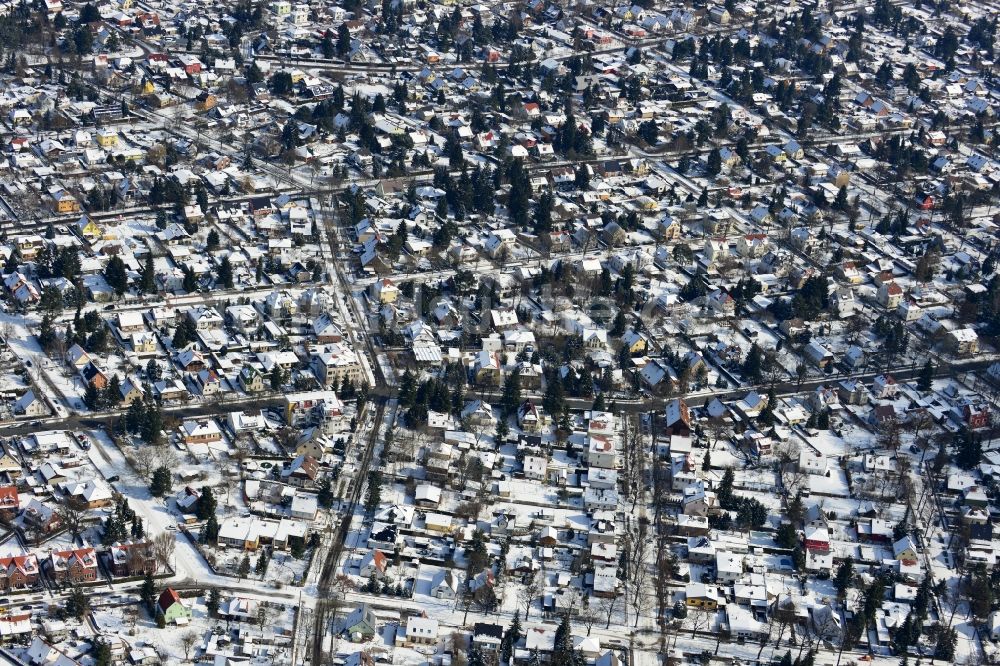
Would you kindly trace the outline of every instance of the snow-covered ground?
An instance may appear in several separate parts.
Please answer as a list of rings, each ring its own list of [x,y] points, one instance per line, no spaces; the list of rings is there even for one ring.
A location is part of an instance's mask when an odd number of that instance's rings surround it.
[[[121,479],[112,484],[128,498],[130,506],[143,518],[147,533],[153,536],[163,532],[176,534],[176,545],[173,557],[173,567],[176,573],[175,579],[202,584],[217,585],[248,592],[260,590],[260,584],[252,581],[241,581],[212,572],[204,558],[194,545],[180,530],[183,518],[172,505],[172,498],[154,498],[150,493],[146,482],[138,478],[118,448],[112,443],[104,432],[94,430],[89,433],[95,441],[95,446],[88,451],[90,459],[104,477],[117,476]],[[291,592],[273,591],[273,597],[292,598]],[[221,500],[220,507],[226,507]]]

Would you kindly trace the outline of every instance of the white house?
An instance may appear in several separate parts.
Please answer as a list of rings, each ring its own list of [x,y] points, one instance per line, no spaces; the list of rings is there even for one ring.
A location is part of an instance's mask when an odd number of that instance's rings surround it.
[[[411,616],[408,620],[406,625],[404,641],[406,645],[432,645],[436,643],[438,638],[439,629],[438,620],[419,616]]]
[[[18,415],[22,415],[30,418],[47,416],[49,412],[43,400],[39,398],[35,395],[33,390],[29,390],[18,399],[14,407],[14,413]]]

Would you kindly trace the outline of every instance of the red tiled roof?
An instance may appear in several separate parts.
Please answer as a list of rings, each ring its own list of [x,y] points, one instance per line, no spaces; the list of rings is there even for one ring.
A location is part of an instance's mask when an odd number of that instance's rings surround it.
[[[9,486],[0,486],[0,507],[16,507],[19,505],[18,496],[18,492],[16,486],[11,485]]]
[[[163,591],[158,599],[158,605],[161,611],[165,612],[175,603],[181,603],[179,595],[172,588],[168,588]]]

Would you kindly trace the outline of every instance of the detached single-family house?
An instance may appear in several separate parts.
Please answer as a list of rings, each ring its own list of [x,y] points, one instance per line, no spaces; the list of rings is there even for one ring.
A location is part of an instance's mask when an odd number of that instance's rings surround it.
[[[192,612],[182,601],[176,591],[171,588],[167,588],[160,595],[157,602],[157,611],[167,624],[185,624],[192,618]]]
[[[354,642],[360,642],[373,639],[377,632],[377,624],[375,616],[370,607],[366,604],[362,604],[344,619],[343,630]]]

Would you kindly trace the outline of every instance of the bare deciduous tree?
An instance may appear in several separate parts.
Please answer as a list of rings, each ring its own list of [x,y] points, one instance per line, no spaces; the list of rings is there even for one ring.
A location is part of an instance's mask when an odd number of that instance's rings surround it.
[[[790,495],[795,494],[807,477],[799,467],[798,462],[800,449],[796,443],[790,441],[778,445],[772,450],[779,463],[781,484]]]
[[[798,444],[790,440],[775,445],[773,449],[773,454],[779,464],[783,465],[789,462],[797,461],[799,454],[799,448]]]
[[[357,590],[357,585],[347,574],[338,574],[331,583],[331,590],[343,596],[347,592]]]
[[[585,625],[587,629],[587,635],[590,636],[592,628],[596,623],[598,619],[597,609],[588,602],[589,597],[583,597],[583,604],[578,614],[579,621]]]
[[[760,643],[757,657],[758,663],[759,661],[764,648],[769,642],[773,634],[775,619],[774,614],[769,614],[767,617],[766,630],[760,638]],[[779,641],[780,639],[780,633],[779,635]]]
[[[158,463],[161,466],[167,467],[169,469],[174,469],[177,467],[178,459],[177,452],[175,448],[165,443],[155,447]]]
[[[163,569],[169,568],[176,544],[175,536],[169,532],[162,532],[155,537],[152,543],[153,555],[156,560],[158,565]]]
[[[231,492],[236,484],[231,476],[227,474],[223,474],[217,486],[219,488],[220,494],[225,497],[225,510],[227,514],[231,509]]]
[[[700,607],[696,607],[691,609],[688,615],[691,624],[692,632],[691,637],[695,637],[698,631],[702,630],[711,629],[712,621],[717,613],[715,610],[710,610]]]
[[[153,470],[157,466],[158,458],[157,453],[154,447],[143,445],[134,451],[129,461],[137,473],[144,481],[148,481]]]
[[[606,630],[610,628],[611,620],[620,603],[619,596],[615,594],[611,596],[602,598],[600,602],[597,605],[600,612],[604,615],[606,622]]]
[[[646,469],[647,464],[645,443],[637,422],[630,419],[625,425],[626,441],[628,445],[626,452],[628,460],[628,484],[633,513],[635,512],[636,506],[644,497]]]
[[[520,586],[517,593],[518,601],[525,607],[525,620],[529,619],[531,603],[540,595],[542,587],[542,575],[540,570],[531,575],[529,579]]]
[[[706,424],[706,431],[711,441],[710,449],[714,450],[719,441],[725,436],[732,432],[732,427],[724,422],[720,419],[710,419]]]
[[[468,662],[466,650],[466,638],[464,633],[456,631],[450,635],[450,641],[452,657],[452,666],[465,666]]]
[[[126,624],[133,630],[138,621],[140,611],[138,605],[131,605],[123,607],[123,617]]]
[[[902,427],[898,419],[894,418],[890,418],[883,422],[879,428],[879,432],[878,441],[880,446],[898,452],[902,436]]]
[[[235,440],[233,444],[233,449],[231,456],[236,462],[241,472],[243,468],[243,463],[252,452],[253,448],[253,444],[247,437],[240,437]]]
[[[194,630],[190,630],[181,635],[180,640],[180,644],[184,653],[184,657],[186,661],[190,661],[190,653],[199,640],[199,635]]]
[[[628,602],[634,613],[636,626],[643,611],[647,610],[652,600],[648,593],[649,577],[650,570],[647,562],[651,546],[648,531],[649,521],[643,516],[630,521],[625,540],[625,544],[627,571],[627,590],[629,598]]]
[[[633,581],[630,585],[631,593],[630,605],[634,614],[633,626],[638,627],[640,618],[647,613],[654,603],[654,597],[649,594],[648,583],[645,575],[640,582]]]
[[[77,539],[82,531],[84,522],[88,511],[87,505],[74,498],[69,498],[57,513],[62,524],[70,533],[73,539]]]
[[[655,539],[656,547],[654,558],[656,566],[652,581],[657,605],[657,622],[660,632],[661,651],[665,650],[667,638],[666,610],[670,597],[670,582],[678,572],[677,559],[670,548],[668,537],[669,530],[663,518],[666,490],[668,486],[668,473],[665,463],[657,458],[653,463],[653,476],[654,498],[653,502]]]

